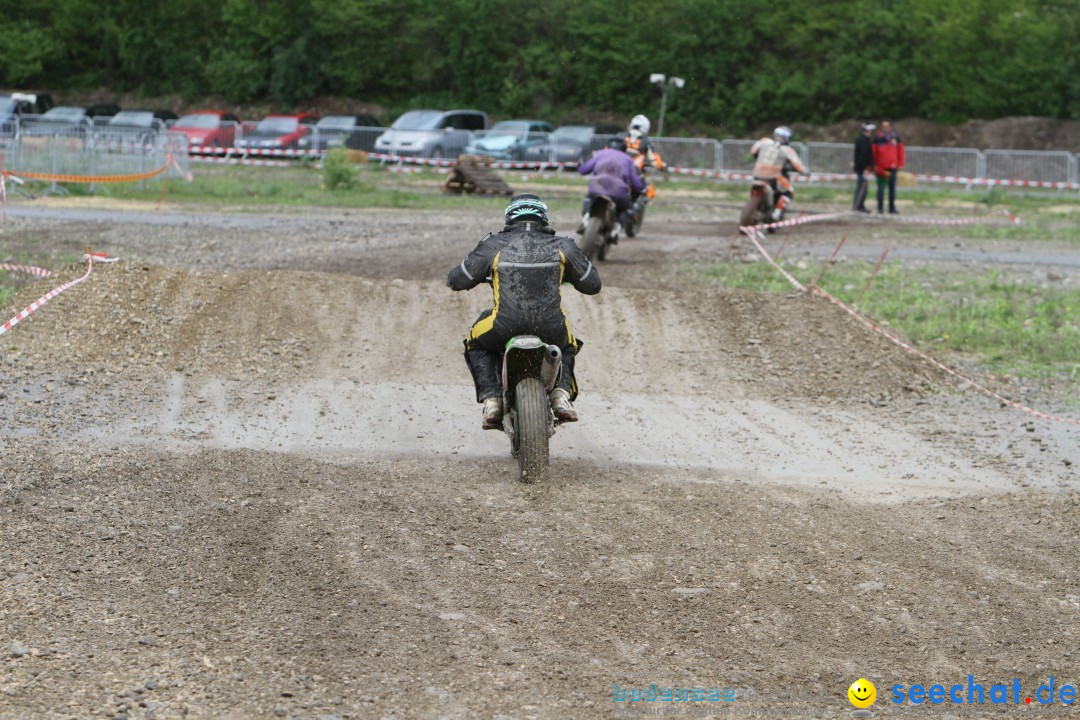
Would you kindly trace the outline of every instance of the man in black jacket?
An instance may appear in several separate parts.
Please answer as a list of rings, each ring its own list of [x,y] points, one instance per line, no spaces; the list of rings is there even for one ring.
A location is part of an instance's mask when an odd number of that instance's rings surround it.
[[[874,123],[866,123],[862,125],[860,134],[856,137],[854,147],[854,171],[857,176],[854,199],[853,210],[865,213],[870,213],[865,207],[865,199],[868,189],[868,175],[872,175],[874,164],[871,135],[876,128]]]
[[[471,289],[491,277],[495,306],[480,315],[465,339],[465,359],[474,379],[478,402],[483,403],[484,429],[500,429],[503,414],[499,363],[506,341],[517,335],[535,335],[545,342],[562,348],[562,371],[557,387],[549,394],[552,410],[561,422],[575,422],[578,416],[571,404],[578,394],[573,372],[575,355],[582,343],[571,334],[561,302],[561,284],[566,280],[583,294],[593,295],[601,290],[601,282],[596,269],[571,238],[557,235],[548,224],[547,207],[537,195],[520,194],[513,197],[505,212],[505,227],[498,233],[488,234],[464,260],[447,275],[446,285],[456,291]]]

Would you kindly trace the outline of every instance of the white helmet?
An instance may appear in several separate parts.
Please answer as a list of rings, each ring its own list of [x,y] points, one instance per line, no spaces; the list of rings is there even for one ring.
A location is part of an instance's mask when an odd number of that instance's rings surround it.
[[[774,131],[774,139],[785,145],[789,143],[793,134],[791,128],[784,126],[779,126]]]
[[[629,128],[631,132],[636,130],[642,135],[647,135],[652,127],[649,120],[645,115],[639,114],[632,118]]]

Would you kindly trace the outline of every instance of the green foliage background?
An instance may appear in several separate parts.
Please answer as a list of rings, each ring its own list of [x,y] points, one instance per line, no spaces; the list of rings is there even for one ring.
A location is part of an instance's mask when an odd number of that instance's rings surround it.
[[[772,120],[824,123],[858,117],[919,116],[945,122],[1018,115],[1080,119],[1080,0],[811,0],[783,3],[737,0],[53,0],[47,3],[0,0],[0,87],[52,90],[55,94],[98,88],[149,95],[220,96],[232,104],[269,101],[284,109],[320,95],[352,97],[400,109],[424,105],[475,106],[501,116],[534,115],[557,119],[597,112],[655,112],[659,92],[645,81],[651,71],[687,78],[686,89],[673,94],[668,112],[673,125],[706,124],[736,133]]]

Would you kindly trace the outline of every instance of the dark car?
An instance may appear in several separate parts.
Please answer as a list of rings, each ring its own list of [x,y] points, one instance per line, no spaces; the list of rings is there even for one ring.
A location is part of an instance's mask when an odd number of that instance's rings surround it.
[[[121,108],[117,105],[113,103],[98,103],[85,107],[86,116],[92,120],[95,125],[100,125],[107,124],[108,120],[121,112]]]
[[[253,130],[245,132],[235,143],[236,148],[248,150],[261,149],[269,150],[298,148],[300,139],[310,134],[319,118],[315,114],[305,113],[296,114],[278,114],[270,115],[259,121]]]
[[[182,133],[188,137],[189,146],[193,148],[202,147],[233,147],[241,121],[237,116],[224,111],[214,110],[200,110],[186,114],[180,118],[170,127],[170,131]]]
[[[339,115],[325,116],[316,123],[314,133],[299,140],[300,149],[315,149],[321,151],[337,147],[369,151],[373,150],[375,141],[384,130],[378,121],[371,115],[363,114],[359,115]]]
[[[582,162],[594,151],[607,145],[608,141],[614,138],[622,138],[625,134],[623,128],[612,125],[566,125],[558,128],[549,136],[546,142],[526,148],[524,155],[526,160],[541,162]]]

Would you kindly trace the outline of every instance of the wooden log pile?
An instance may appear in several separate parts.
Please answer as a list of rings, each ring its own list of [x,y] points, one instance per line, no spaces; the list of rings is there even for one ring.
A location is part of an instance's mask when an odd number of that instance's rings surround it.
[[[444,192],[457,194],[466,193],[471,194],[512,195],[513,191],[499,174],[484,164],[492,161],[490,157],[471,155],[462,155],[452,169],[444,185]]]

